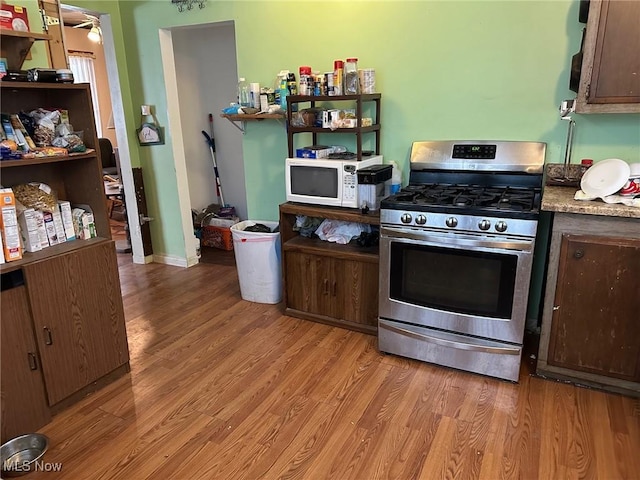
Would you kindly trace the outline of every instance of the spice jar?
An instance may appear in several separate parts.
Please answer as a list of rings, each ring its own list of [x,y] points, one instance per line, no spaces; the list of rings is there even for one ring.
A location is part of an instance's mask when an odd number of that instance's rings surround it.
[[[358,58],[347,58],[344,67],[344,93],[347,95],[354,95],[360,93],[360,86],[357,65]]]
[[[343,95],[344,92],[343,87],[343,72],[344,62],[341,60],[334,60],[334,77],[333,81],[334,93],[335,96]]]

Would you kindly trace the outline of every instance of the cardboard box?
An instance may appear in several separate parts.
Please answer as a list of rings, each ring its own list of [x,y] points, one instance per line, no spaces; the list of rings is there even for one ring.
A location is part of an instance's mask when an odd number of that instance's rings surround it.
[[[296,157],[299,158],[313,158],[311,159],[327,158],[330,154],[334,153],[334,149],[332,147],[317,145],[314,145],[296,149]]]
[[[18,260],[22,258],[22,248],[16,209],[16,203],[14,194],[11,188],[0,189],[0,204],[1,208],[0,221],[0,227],[2,231],[2,238],[4,257],[7,262]]]
[[[49,242],[44,222],[44,213],[40,210],[34,210],[34,215],[36,219],[37,225],[37,229],[38,235],[42,249],[49,247]]]
[[[54,221],[53,214],[49,212],[43,212],[43,216],[45,229],[47,234],[49,245],[52,246],[56,245],[60,243],[57,234]]]
[[[0,27],[10,30],[30,32],[28,17],[26,8],[18,5],[10,5],[2,2],[0,6]]]
[[[58,239],[58,243],[63,243],[67,241],[65,231],[62,220],[62,218],[59,208],[52,213],[55,227],[56,231],[56,235]]]
[[[35,210],[32,208],[28,208],[21,213],[18,217],[18,221],[20,228],[20,233],[24,250],[28,252],[36,252],[42,250],[42,247],[38,230],[38,217]]]
[[[0,264],[4,264],[5,262],[3,245],[2,240],[2,235],[0,235]]]
[[[70,202],[61,200],[57,202],[60,210],[65,234],[67,242],[75,239],[75,232],[73,224],[72,215],[72,210]]]
[[[215,218],[210,220],[208,225],[202,227],[201,231],[202,235],[201,241],[203,246],[217,248],[229,251],[233,250],[232,233],[231,235],[230,227],[241,220],[237,217],[232,217],[228,219],[224,218]]]

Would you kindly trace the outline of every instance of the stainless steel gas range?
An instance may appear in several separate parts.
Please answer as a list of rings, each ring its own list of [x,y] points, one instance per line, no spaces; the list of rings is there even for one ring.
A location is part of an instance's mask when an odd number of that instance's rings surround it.
[[[545,143],[492,141],[431,141],[412,143],[409,185],[398,193],[382,200],[380,214],[380,285],[378,335],[380,351],[513,381],[518,381],[534,247],[538,221],[545,150]]]

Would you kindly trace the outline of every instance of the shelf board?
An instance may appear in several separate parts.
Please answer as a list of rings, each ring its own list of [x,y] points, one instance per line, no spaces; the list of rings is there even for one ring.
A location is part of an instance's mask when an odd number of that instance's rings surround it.
[[[353,101],[360,99],[364,101],[369,101],[376,100],[381,98],[381,93],[375,93],[373,94],[345,95],[335,96],[326,96],[328,95],[316,96],[292,95],[287,96],[287,100],[293,102],[306,102],[304,101],[312,102],[310,101],[317,102],[321,101],[328,102],[334,101],[355,100]]]
[[[51,246],[37,252],[23,252],[23,258],[19,260],[4,263],[0,265],[0,273],[4,274],[11,271],[19,269],[26,265],[49,258],[49,257],[68,253],[97,244],[105,242],[110,242],[113,240],[102,237],[96,237],[88,240],[84,240],[78,239]]]
[[[368,127],[340,128],[333,130],[329,128],[315,127],[297,127],[289,126],[291,133],[346,133],[351,134],[364,133],[376,131],[380,131],[380,125],[376,124]]]
[[[53,156],[30,158],[25,158],[18,160],[0,160],[0,168],[19,167],[52,163],[59,163],[68,161],[72,161],[84,159],[89,159],[95,157],[95,149],[87,149],[87,152],[78,153],[74,153],[67,155]]]
[[[230,121],[232,125],[242,132],[242,134],[246,134],[245,123],[247,121],[261,121],[269,119],[274,119],[279,121],[286,119],[286,115],[283,111],[283,113],[278,113],[250,114],[221,114],[220,116]]]
[[[339,244],[332,242],[324,241],[318,238],[310,238],[299,235],[287,241],[283,245],[284,251],[297,251],[305,253],[327,256],[340,259],[355,260],[373,263],[378,263],[379,259],[378,246],[372,247],[363,247],[353,244]]]
[[[269,119],[273,119],[280,120],[285,118],[287,116],[283,113],[274,113],[270,114],[267,113],[263,114],[221,114],[220,117],[228,119],[232,121],[259,121]]]
[[[363,215],[359,209],[354,209],[341,207],[319,206],[293,202],[288,202],[280,205],[280,212],[285,214],[296,215],[302,215],[320,218],[327,218],[365,224],[376,225],[380,225],[379,211],[371,212]]]
[[[0,34],[4,37],[32,38],[35,40],[51,40],[51,36],[47,34],[41,33],[10,30],[11,29],[0,28]]]
[[[55,89],[59,89],[67,91],[72,90],[87,90],[90,88],[88,83],[68,83],[46,82],[24,82],[8,81],[0,81],[0,85],[4,91],[4,89],[12,89],[16,90],[25,89],[44,89],[48,90]],[[6,93],[2,94],[6,96]]]

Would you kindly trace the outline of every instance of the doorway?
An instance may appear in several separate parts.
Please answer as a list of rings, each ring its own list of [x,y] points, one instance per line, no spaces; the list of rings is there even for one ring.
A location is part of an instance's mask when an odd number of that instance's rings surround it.
[[[111,26],[111,16],[102,12],[98,12],[61,4],[60,9],[65,30],[76,36],[75,30],[84,30],[80,35],[87,35],[96,24],[100,27],[101,43],[93,43],[91,49],[103,64],[96,68],[96,76],[103,76],[96,81],[106,83],[100,91],[107,89],[109,100],[101,102],[100,107],[101,115],[100,119],[101,131],[98,135],[110,139],[116,148],[119,162],[120,178],[124,192],[124,197],[130,199],[136,198],[129,145],[124,117],[124,109],[114,46],[113,33]],[[138,220],[139,213],[136,201],[129,201],[126,205],[126,222],[129,226],[127,239],[123,241],[130,244],[124,246],[120,235],[114,238],[121,241],[118,250],[126,251],[129,245],[133,257],[133,262],[141,264],[152,262],[152,255],[145,256],[141,231]],[[72,27],[86,24],[76,29]]]
[[[160,29],[160,42],[166,92],[169,123],[171,133],[180,207],[188,264],[197,263],[196,250],[193,242],[189,242],[194,233],[192,211],[198,212],[209,205],[219,203],[216,192],[216,183],[211,154],[203,132],[209,132],[209,115],[212,113],[216,160],[226,203],[234,207],[237,215],[246,220],[247,208],[244,163],[242,148],[242,133],[230,122],[220,117],[221,110],[236,99],[238,76],[237,71],[235,27],[232,21]]]

